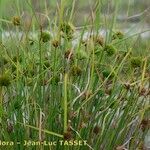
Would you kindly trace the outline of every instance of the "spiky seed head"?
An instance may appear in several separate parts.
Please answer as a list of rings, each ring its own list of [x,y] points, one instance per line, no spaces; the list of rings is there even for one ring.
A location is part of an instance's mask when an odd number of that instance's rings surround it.
[[[106,69],[104,70],[103,70],[102,74],[104,78],[110,77],[108,78],[111,79],[115,76],[114,73],[114,71],[113,73],[111,69]]]
[[[131,62],[131,66],[134,68],[136,68],[141,67],[142,63],[142,61],[140,57],[132,57],[130,61]]]
[[[67,38],[69,40],[73,38],[73,33],[74,35],[75,28],[72,23],[68,22],[63,22],[60,27],[60,29],[62,33],[62,37]]]
[[[108,56],[113,56],[116,52],[116,48],[115,48],[111,45],[106,45],[104,48],[104,52],[105,50]]]
[[[97,44],[101,46],[104,46],[104,38],[102,36],[98,36],[95,41],[96,43]]]
[[[54,48],[58,48],[60,45],[60,41],[58,40],[54,40],[52,41],[52,45]]]
[[[118,39],[123,39],[124,37],[124,33],[120,31],[117,31],[117,32],[113,34],[112,38],[113,40]]]
[[[104,45],[104,38],[100,35],[93,35],[89,38],[93,38],[92,39],[95,45],[99,45],[103,47]]]
[[[41,38],[42,42],[46,43],[47,42],[50,40],[51,36],[49,31],[43,31],[41,34]]]
[[[21,18],[19,16],[15,16],[12,18],[12,22],[14,26],[20,26],[21,24]]]
[[[70,50],[68,50],[65,52],[65,56],[63,56],[67,59],[71,59],[72,61],[73,57],[73,53],[72,50],[68,49]]]

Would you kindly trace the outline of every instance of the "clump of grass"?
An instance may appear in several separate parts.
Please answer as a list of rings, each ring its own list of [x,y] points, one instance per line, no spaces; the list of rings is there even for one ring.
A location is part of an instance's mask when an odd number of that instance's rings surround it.
[[[57,8],[56,16],[51,18],[49,11],[49,2],[38,1],[42,11],[45,7],[44,13],[35,12],[33,8],[29,14],[33,16],[29,22],[28,31],[22,25],[22,19],[27,20],[22,11],[23,7],[19,7],[21,2],[17,0],[17,13],[19,17],[14,17],[12,23],[4,19],[5,29],[10,30],[9,22],[14,25],[13,30],[17,34],[9,36],[11,41],[5,39],[0,44],[0,128],[0,138],[5,141],[24,142],[24,140],[43,141],[76,140],[87,140],[86,146],[67,146],[63,147],[58,144],[57,146],[47,146],[47,149],[76,149],[83,150],[92,149],[97,150],[102,149],[106,150],[123,149],[127,148],[135,150],[144,142],[144,138],[149,128],[149,97],[150,93],[149,86],[149,74],[150,66],[148,52],[143,50],[148,48],[148,44],[138,46],[134,49],[136,38],[129,36],[119,31],[114,33],[113,32],[117,26],[114,13],[113,21],[108,19],[103,20],[100,12],[103,4],[98,1],[91,12],[91,21],[89,16],[84,26],[72,25],[77,23],[75,20],[76,13],[74,13],[76,6],[74,1],[61,1]],[[12,148],[17,150],[24,149],[24,146],[15,144]],[[103,28],[110,30],[106,34],[99,34]],[[117,14],[117,8],[121,2],[115,1],[116,6],[115,11]],[[38,15],[42,15],[42,27]],[[28,1],[30,8],[34,7]],[[36,31],[41,31],[40,36]],[[71,14],[68,13],[71,7]],[[5,74],[10,71],[10,74]]]

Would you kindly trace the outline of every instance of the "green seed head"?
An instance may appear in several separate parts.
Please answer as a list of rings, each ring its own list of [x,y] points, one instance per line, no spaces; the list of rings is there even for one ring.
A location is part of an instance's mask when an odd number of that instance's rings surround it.
[[[140,57],[132,57],[130,61],[131,62],[131,66],[134,68],[136,68],[141,67],[142,63],[142,61]]]
[[[63,24],[62,22],[60,29],[62,33],[62,37],[67,38],[69,40],[73,38],[73,36],[75,28],[72,24],[68,22],[64,22]]]
[[[116,53],[116,49],[111,45],[106,45],[104,49],[104,52],[105,50],[108,56],[112,56]]]
[[[123,39],[124,38],[124,34],[120,31],[119,31],[115,33],[114,33],[112,37],[113,40],[118,39]]]
[[[15,16],[12,18],[12,22],[14,26],[20,26],[21,22],[21,18],[19,16]]]
[[[95,41],[96,43],[97,44],[101,46],[104,46],[104,38],[100,36],[98,36]]]
[[[9,77],[7,76],[9,75],[4,75],[6,74],[0,76],[0,86],[3,87],[1,86],[6,86],[6,87],[10,85],[11,81]]]
[[[99,35],[99,36],[94,35],[90,37],[92,38],[95,45],[104,46],[104,38],[103,37]]]
[[[51,36],[50,34],[51,33],[47,31],[43,31],[41,34],[41,40],[45,43],[49,41]]]
[[[104,78],[110,77],[108,78],[111,79],[114,77],[114,73],[110,70],[112,69],[105,69],[102,73]]]
[[[60,45],[60,41],[58,40],[54,40],[52,41],[52,45],[54,48],[58,48]]]

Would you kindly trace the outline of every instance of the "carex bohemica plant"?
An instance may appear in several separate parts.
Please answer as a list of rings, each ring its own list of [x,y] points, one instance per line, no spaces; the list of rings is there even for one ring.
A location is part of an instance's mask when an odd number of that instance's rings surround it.
[[[147,4],[143,6],[144,1],[149,2],[148,0],[126,1],[113,0],[109,1],[95,0],[60,0],[56,1],[44,0],[0,0],[0,149],[13,150],[31,150],[29,149],[59,150],[140,150],[139,146],[144,149],[149,148],[148,142],[150,123],[149,118],[150,76],[149,41],[147,39],[148,32],[144,28],[138,30],[139,26],[145,27],[144,21],[149,28],[148,23],[145,19],[149,15],[144,15],[137,20],[136,12],[145,12]],[[14,145],[1,145],[11,141]],[[129,20],[135,16],[134,23]],[[127,17],[120,19],[120,14]],[[135,4],[140,3],[137,8]],[[136,24],[135,21],[142,20]],[[86,141],[84,146],[82,141]]]

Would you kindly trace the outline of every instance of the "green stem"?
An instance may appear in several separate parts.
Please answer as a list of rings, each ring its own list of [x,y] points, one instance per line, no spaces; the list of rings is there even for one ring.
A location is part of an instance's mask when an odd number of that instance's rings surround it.
[[[67,105],[67,85],[68,75],[69,74],[65,73],[64,80],[64,134],[67,130],[67,110],[68,112]]]
[[[0,121],[1,123],[1,119],[3,111],[3,98],[2,91],[2,87],[0,87]]]

